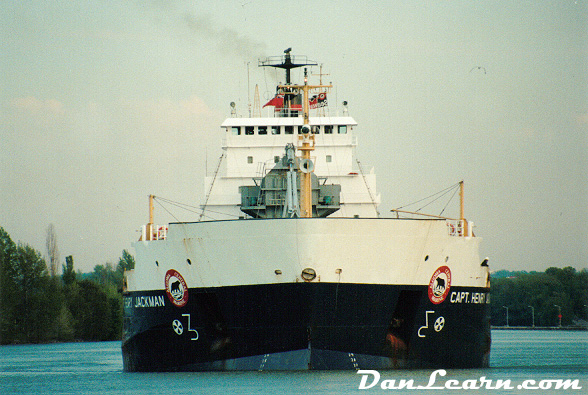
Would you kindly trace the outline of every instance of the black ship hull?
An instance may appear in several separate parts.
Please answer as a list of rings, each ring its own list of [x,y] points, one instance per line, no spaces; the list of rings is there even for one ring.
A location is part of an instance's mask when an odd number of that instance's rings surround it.
[[[489,295],[487,288],[453,287],[443,303],[435,304],[429,299],[427,286],[357,284],[339,283],[301,283],[273,284],[189,289],[182,306],[178,307],[166,291],[134,292],[125,295],[125,313],[122,349],[125,371],[157,371],[363,369],[426,368],[479,368],[488,366],[490,346]]]

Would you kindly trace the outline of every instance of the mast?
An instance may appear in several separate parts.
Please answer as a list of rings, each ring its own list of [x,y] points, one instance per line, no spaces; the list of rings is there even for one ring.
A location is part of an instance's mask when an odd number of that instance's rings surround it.
[[[309,91],[315,89],[332,88],[332,85],[308,85],[308,72],[305,67],[304,85],[279,85],[278,88],[290,88],[303,91],[303,120],[302,133],[299,137],[299,143],[301,143],[298,148],[302,153],[300,164],[301,178],[301,188],[300,205],[301,217],[312,218],[312,174],[315,166],[312,162],[310,153],[314,150],[315,142],[314,134],[311,131],[311,127],[309,119]]]
[[[280,112],[281,116],[289,117],[298,116],[299,110],[293,108],[299,94],[297,86],[291,84],[291,69],[306,66],[315,66],[319,64],[314,61],[308,60],[306,56],[292,56],[290,53],[293,48],[289,48],[284,51],[285,55],[269,57],[263,60],[259,60],[258,65],[260,67],[272,67],[284,69],[286,73],[286,84],[278,86],[277,95],[283,95],[283,99],[284,103]]]
[[[312,217],[313,213],[312,196],[312,174],[314,169],[314,165],[311,159],[311,152],[314,150],[315,142],[314,134],[312,132],[309,117],[309,94],[310,90],[330,89],[333,85],[308,85],[308,71],[306,67],[304,70],[304,85],[295,85],[291,83],[291,77],[290,73],[291,69],[304,66],[309,66],[318,65],[318,62],[310,61],[304,56],[293,57],[290,53],[293,48],[289,48],[284,51],[285,57],[271,57],[259,62],[259,66],[263,67],[267,66],[272,67],[281,68],[286,70],[286,85],[278,85],[278,93],[284,94],[284,107],[286,110],[286,116],[291,116],[297,113],[297,111],[291,111],[291,104],[294,98],[302,91],[303,124],[299,138],[299,144],[298,149],[302,153],[299,166],[301,174],[300,197],[300,216],[308,218]]]
[[[458,227],[456,234],[463,237],[470,237],[474,236],[472,231],[470,234],[470,226],[473,230],[473,222],[469,223],[465,217],[465,210],[464,187],[464,182],[463,180],[458,183],[459,187],[460,209],[459,218],[452,218],[439,215],[434,215],[418,212],[395,209],[390,210],[391,212],[409,214],[454,221],[457,221]],[[453,230],[454,228],[453,224],[450,224]],[[454,233],[452,230],[452,234]]]
[[[310,133],[309,118],[308,85],[307,74],[307,70],[305,67],[304,72],[303,99],[303,114],[304,118],[303,125],[303,133],[298,139],[303,143],[299,148],[302,153],[302,157],[301,170],[302,174],[301,185],[301,207],[302,217],[308,218],[312,217],[312,173],[313,167],[310,155],[311,151],[313,151],[315,143],[314,134]]]
[[[249,116],[251,119],[251,109],[250,90],[250,81],[249,66],[250,62],[247,62],[247,77],[248,75],[247,84],[247,88],[248,104],[248,108]]]
[[[460,220],[462,224],[463,228],[463,235],[466,236],[469,234],[468,231],[468,224],[466,218],[465,220],[465,216],[464,189],[464,182],[463,180],[459,182],[460,188]]]
[[[255,87],[254,99],[253,110],[253,117],[261,117],[261,108],[259,91],[258,84],[256,84]]]
[[[154,199],[154,195],[149,194],[149,221],[147,225],[146,234],[146,240],[152,240],[153,238],[153,225],[154,221],[153,218],[154,204],[153,206]]]

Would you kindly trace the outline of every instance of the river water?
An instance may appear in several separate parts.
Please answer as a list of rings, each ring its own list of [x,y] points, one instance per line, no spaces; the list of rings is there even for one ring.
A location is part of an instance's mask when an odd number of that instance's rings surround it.
[[[588,332],[561,331],[493,330],[491,368],[472,370],[449,370],[436,374],[434,383],[429,384],[433,370],[380,371],[380,381],[369,388],[359,389],[363,376],[352,371],[250,372],[169,373],[123,373],[120,342],[0,346],[0,394],[159,394],[168,395],[191,394],[339,394],[376,393],[413,393],[524,394],[528,393],[555,394],[569,393],[588,394]],[[400,380],[413,380],[413,387],[450,387],[463,389],[387,389],[390,385],[397,388]],[[374,375],[365,375],[364,388],[374,383]],[[564,386],[555,390],[558,379]],[[500,380],[511,382],[499,386]],[[534,387],[539,389],[527,389],[523,387]]]

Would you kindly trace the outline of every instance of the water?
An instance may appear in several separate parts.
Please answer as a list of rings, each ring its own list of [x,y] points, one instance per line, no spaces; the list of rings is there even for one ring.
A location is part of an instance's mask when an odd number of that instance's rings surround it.
[[[432,370],[394,371],[381,371],[380,383],[369,389],[359,390],[361,376],[352,371],[302,372],[220,372],[198,373],[122,373],[122,361],[119,342],[101,343],[85,343],[7,346],[0,347],[0,394],[163,394],[168,395],[191,394],[346,394],[369,393],[422,393],[422,390],[400,389],[383,390],[380,384],[385,380],[414,380],[414,386],[427,386]],[[460,386],[467,385],[466,380],[476,380],[479,386],[481,376],[492,381],[491,386],[496,386],[498,380],[511,380],[512,389],[444,390],[429,390],[423,392],[434,393],[461,393],[476,394],[577,393],[588,394],[588,332],[546,331],[521,331],[501,330],[493,332],[491,368],[474,370],[447,370],[445,377],[438,377],[434,385],[443,387],[448,380],[458,380]],[[536,380],[536,385],[542,380],[557,380],[579,380],[578,384],[583,389],[535,390],[517,389],[526,380]],[[371,376],[366,385],[373,382]]]

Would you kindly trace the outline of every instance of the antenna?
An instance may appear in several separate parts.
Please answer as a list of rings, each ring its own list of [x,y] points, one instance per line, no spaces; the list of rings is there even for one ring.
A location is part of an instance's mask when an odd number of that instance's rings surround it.
[[[322,85],[322,76],[326,76],[330,75],[330,74],[322,72],[323,64],[321,63],[319,67],[319,74],[312,74],[313,75],[318,75],[319,77],[319,85]],[[317,112],[318,112],[319,115],[324,116],[325,114],[325,107],[319,107]],[[323,91],[326,92],[326,91],[327,90]]]
[[[250,90],[250,77],[249,68],[250,62],[247,62],[247,87],[248,105],[249,117],[251,117],[251,109]]]
[[[319,76],[319,84],[322,85],[322,76],[327,76],[331,74],[327,73],[322,73],[323,64],[320,64],[319,68],[320,66],[319,74],[313,74],[311,75],[318,76]]]
[[[258,86],[256,83],[255,88],[254,100],[253,111],[253,116],[256,117],[261,117],[261,113],[260,98]]]

